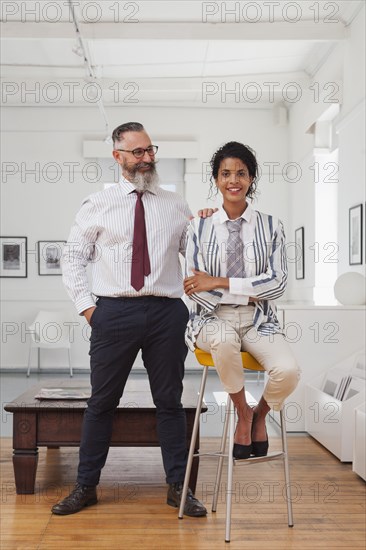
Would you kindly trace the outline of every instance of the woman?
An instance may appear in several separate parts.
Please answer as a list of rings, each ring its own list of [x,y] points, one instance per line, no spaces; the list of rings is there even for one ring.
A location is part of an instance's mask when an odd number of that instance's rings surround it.
[[[216,152],[211,159],[212,178],[223,199],[222,207],[210,218],[193,220],[189,226],[186,259],[186,277],[183,289],[192,301],[191,313],[186,333],[186,341],[191,350],[197,347],[211,353],[222,384],[234,403],[238,419],[234,440],[233,456],[242,460],[251,456],[265,456],[268,451],[268,439],[265,420],[270,409],[280,410],[286,397],[294,390],[298,382],[299,372],[295,359],[282,333],[276,315],[274,300],[284,293],[287,280],[287,270],[285,250],[285,238],[282,223],[272,216],[254,210],[247,199],[253,197],[256,191],[258,168],[254,153],[249,147],[237,142],[228,142]],[[249,351],[268,372],[269,378],[263,394],[257,406],[252,409],[246,402],[241,351]]]

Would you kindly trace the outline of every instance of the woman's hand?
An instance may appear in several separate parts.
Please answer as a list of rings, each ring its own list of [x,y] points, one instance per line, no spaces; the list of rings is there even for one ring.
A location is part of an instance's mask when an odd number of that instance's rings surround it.
[[[184,290],[185,294],[190,295],[197,292],[206,291],[212,290],[219,287],[226,287],[225,279],[220,277],[214,277],[204,272],[193,270],[194,275],[186,278],[184,281]]]

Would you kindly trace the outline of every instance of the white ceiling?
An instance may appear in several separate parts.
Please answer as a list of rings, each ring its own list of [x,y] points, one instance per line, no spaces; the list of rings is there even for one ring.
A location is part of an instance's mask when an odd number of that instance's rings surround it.
[[[90,105],[93,94],[91,82],[95,83],[95,97],[99,92],[105,106],[136,100],[142,105],[215,106],[250,107],[259,103],[264,108],[271,106],[266,92],[257,102],[243,101],[244,94],[255,94],[257,88],[268,91],[268,82],[276,83],[274,101],[281,101],[280,89],[289,82],[308,83],[336,45],[347,37],[347,28],[365,2],[357,0],[330,2],[325,1],[219,2],[184,1],[179,0],[128,2],[79,0],[74,7],[82,42],[89,64],[89,69],[77,52],[82,53],[67,0],[51,0],[2,2],[1,55],[3,90],[2,105]],[[39,101],[29,95],[22,95],[22,89],[39,86]],[[222,90],[239,90],[241,95],[226,95],[222,101]],[[207,91],[207,85],[212,93],[203,100],[203,90]],[[73,102],[69,101],[71,82],[73,87]],[[254,83],[251,90],[244,88],[249,83]],[[85,86],[90,96],[85,101]]]

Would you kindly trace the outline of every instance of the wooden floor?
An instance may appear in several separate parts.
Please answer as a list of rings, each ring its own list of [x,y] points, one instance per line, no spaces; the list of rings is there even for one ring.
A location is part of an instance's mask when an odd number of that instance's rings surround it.
[[[217,513],[209,512],[207,518],[191,518],[177,519],[177,510],[165,505],[166,489],[159,449],[111,449],[99,489],[100,503],[77,514],[64,517],[51,515],[50,507],[69,492],[74,483],[79,451],[73,447],[53,450],[40,449],[35,495],[16,495],[13,478],[11,439],[1,438],[2,491],[1,506],[1,550],[66,549],[126,549],[213,550],[226,548],[255,550],[360,549],[365,549],[365,484],[352,470],[350,464],[343,464],[309,436],[289,435],[295,527],[288,528],[281,463],[277,461],[262,464],[237,466],[234,472],[235,487],[231,541],[230,545],[224,543],[225,517],[225,485],[224,476]],[[196,495],[209,507],[215,468],[214,459],[204,459],[201,464]],[[201,451],[214,448],[215,438],[202,439]],[[279,447],[279,439],[271,439],[271,451]]]

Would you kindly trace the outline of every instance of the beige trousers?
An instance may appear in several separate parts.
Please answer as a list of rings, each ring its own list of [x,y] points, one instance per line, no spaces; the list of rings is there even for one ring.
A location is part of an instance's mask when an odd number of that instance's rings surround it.
[[[239,306],[235,308],[230,305],[221,305],[216,312],[217,319],[209,322],[201,329],[196,341],[196,346],[211,353],[217,371],[224,388],[229,393],[237,393],[244,387],[244,374],[240,352],[247,351],[260,363],[267,372],[269,378],[264,391],[263,396],[270,408],[279,411],[283,406],[284,401],[296,387],[300,376],[300,372],[294,356],[290,347],[282,334],[259,335],[253,324],[253,318],[254,306]]]

